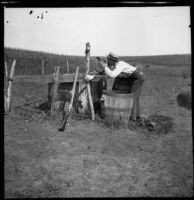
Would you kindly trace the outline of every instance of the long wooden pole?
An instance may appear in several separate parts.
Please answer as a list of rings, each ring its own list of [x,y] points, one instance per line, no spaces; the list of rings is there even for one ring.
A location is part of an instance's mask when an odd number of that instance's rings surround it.
[[[90,108],[91,116],[91,120],[94,120],[95,118],[93,103],[91,94],[91,90],[89,81],[86,82],[88,97]],[[89,42],[87,43],[86,44],[85,56],[86,64],[86,76],[89,72],[90,68],[90,44]]]
[[[79,72],[79,66],[78,68],[77,66],[75,75],[72,89],[71,94],[71,99],[67,112],[66,111],[66,110],[63,111],[67,113],[66,114],[58,130],[59,131],[64,131],[65,129],[65,125],[66,127],[67,120],[70,114],[71,110],[73,106],[73,104],[75,93],[76,86],[78,74]],[[64,108],[65,109],[65,105]]]
[[[8,113],[11,111],[11,105],[10,107],[11,97],[11,91],[13,84],[13,76],[15,71],[15,67],[16,61],[15,59],[12,64],[10,75],[8,79],[9,83],[8,84],[7,97],[4,96],[5,102],[6,102],[5,105],[6,105],[5,108],[5,112]]]

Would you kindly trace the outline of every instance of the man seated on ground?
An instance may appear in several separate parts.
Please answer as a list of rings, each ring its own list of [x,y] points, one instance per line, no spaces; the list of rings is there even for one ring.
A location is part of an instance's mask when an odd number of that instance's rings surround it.
[[[130,119],[134,121],[141,119],[140,104],[139,106],[140,100],[140,96],[142,89],[143,84],[145,80],[145,78],[143,72],[138,72],[136,67],[133,66],[123,61],[119,60],[118,56],[112,53],[108,53],[110,54],[107,57],[107,64],[105,61],[101,60],[99,62],[100,68],[101,66],[104,70],[105,74],[112,78],[115,78],[112,90],[120,91],[124,93],[133,93],[134,95],[134,103],[131,114],[131,118]]]

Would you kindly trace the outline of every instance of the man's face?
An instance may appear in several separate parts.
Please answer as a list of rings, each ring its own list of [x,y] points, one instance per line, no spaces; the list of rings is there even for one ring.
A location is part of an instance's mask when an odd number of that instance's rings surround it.
[[[112,70],[116,69],[115,68],[115,66],[116,62],[108,58],[107,59],[108,67]]]

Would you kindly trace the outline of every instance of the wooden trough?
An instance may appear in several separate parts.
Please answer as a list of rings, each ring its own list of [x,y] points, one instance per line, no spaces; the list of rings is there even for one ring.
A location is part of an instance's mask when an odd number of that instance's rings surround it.
[[[14,79],[13,77],[14,82],[25,82],[34,83],[47,84],[48,86],[48,102],[50,102],[52,112],[62,109],[63,105],[59,105],[65,103],[65,101],[70,101],[71,94],[71,90],[73,85],[73,81],[75,74],[76,73],[68,74],[62,74],[58,73],[59,71],[59,67],[56,67],[57,78],[52,75],[47,75],[25,76],[14,76]],[[85,77],[85,73],[80,73],[78,76],[75,95],[74,102],[73,106],[77,113],[84,114],[89,114],[90,112],[89,104],[88,100],[87,89],[86,84],[84,78]],[[100,96],[101,84],[102,80],[105,79],[108,81],[107,87],[111,88],[113,80],[112,80],[104,75],[96,75],[94,79],[90,81],[89,82],[91,89],[91,94],[94,106],[98,104]]]
[[[71,91],[73,84],[73,78],[75,74],[64,74],[64,76],[60,77],[61,79],[59,83],[58,81],[58,89],[55,91],[56,88],[55,83],[51,82],[48,83],[48,100],[50,103],[52,112],[54,112],[54,110],[59,110],[63,109],[65,103],[70,101],[71,95]],[[76,112],[80,114],[85,114],[87,115],[91,113],[88,96],[86,83],[84,79],[86,73],[82,73],[78,75],[78,78],[76,86],[74,101],[73,106],[73,107]],[[91,91],[91,95],[94,108],[95,112],[99,112],[96,108],[100,101],[100,91],[102,91],[101,85],[101,81],[106,77],[99,75],[97,75],[94,79],[88,83],[90,85]]]

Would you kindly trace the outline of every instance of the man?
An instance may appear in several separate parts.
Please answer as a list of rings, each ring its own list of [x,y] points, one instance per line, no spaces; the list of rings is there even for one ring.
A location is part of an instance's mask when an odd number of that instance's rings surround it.
[[[112,90],[118,90],[123,92],[124,93],[133,93],[134,95],[134,103],[131,114],[131,120],[135,121],[141,119],[140,107],[139,104],[140,99],[140,95],[145,78],[143,74],[143,72],[138,72],[136,67],[133,66],[123,61],[120,61],[118,56],[112,53],[108,53],[110,54],[107,57],[107,63],[105,63],[102,59],[99,63],[99,64],[104,70],[105,74],[112,78],[115,78]]]
[[[133,93],[134,95],[134,102],[132,110],[130,119],[134,121],[141,119],[140,106],[139,107],[140,96],[142,88],[143,82],[144,84],[145,78],[142,72],[138,72],[136,67],[133,66],[123,61],[119,60],[119,57],[113,53],[109,53],[107,57],[107,64],[105,61],[101,60],[99,62],[99,66],[103,69],[105,74],[112,78],[115,78],[112,90],[118,90],[124,93]],[[91,79],[95,76],[90,76],[92,77],[86,77],[87,80]]]

